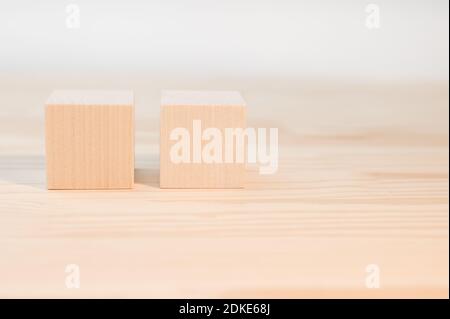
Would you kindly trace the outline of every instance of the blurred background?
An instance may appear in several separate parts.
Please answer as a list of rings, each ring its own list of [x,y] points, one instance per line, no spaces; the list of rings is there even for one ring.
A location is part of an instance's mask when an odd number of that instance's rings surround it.
[[[58,88],[110,88],[133,89],[136,94],[137,115],[157,119],[159,110],[159,90],[164,89],[234,89],[241,90],[249,104],[252,117],[276,117],[281,108],[320,108],[324,112],[339,106],[344,113],[348,105],[370,104],[375,98],[377,106],[394,91],[402,104],[423,103],[432,99],[443,105],[448,101],[449,37],[448,19],[449,5],[447,0],[380,1],[346,0],[341,1],[253,0],[209,1],[205,0],[111,1],[101,0],[43,1],[17,0],[2,3],[0,14],[0,116],[41,116],[43,103],[52,90]],[[423,92],[410,101],[408,91]],[[441,106],[444,117],[449,108]],[[398,102],[391,100],[392,108]]]
[[[23,71],[63,72],[84,71],[134,71],[161,74],[182,72],[189,75],[278,76],[305,76],[342,78],[357,77],[386,80],[397,79],[433,79],[444,80],[448,78],[448,0],[378,1],[346,0],[342,1],[252,0],[241,1],[175,0],[140,1],[80,0],[67,1],[45,0],[40,1],[18,0],[3,3],[0,13],[0,36],[2,47],[0,51],[0,69],[4,72]],[[367,24],[370,14],[375,15],[378,9],[379,23],[372,19],[372,26]]]

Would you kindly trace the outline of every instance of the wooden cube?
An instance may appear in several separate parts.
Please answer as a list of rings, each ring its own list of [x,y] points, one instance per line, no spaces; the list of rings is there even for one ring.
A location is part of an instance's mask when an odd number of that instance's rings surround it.
[[[239,162],[228,162],[224,161],[225,146],[223,142],[221,148],[222,160],[206,161],[203,155],[212,139],[207,133],[209,128],[216,128],[216,132],[224,138],[226,129],[245,129],[246,123],[246,111],[245,102],[239,92],[231,91],[163,91],[161,103],[160,132],[160,188],[240,188],[244,187],[245,163]],[[186,151],[187,141],[181,137],[186,131],[189,142],[189,152]]]
[[[47,183],[48,189],[113,189],[132,188],[134,181],[134,97],[132,91],[89,91],[62,90],[53,92],[46,103],[46,149]]]

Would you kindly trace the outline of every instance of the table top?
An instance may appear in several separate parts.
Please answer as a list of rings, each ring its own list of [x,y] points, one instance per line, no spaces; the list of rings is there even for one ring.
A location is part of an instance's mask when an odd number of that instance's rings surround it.
[[[284,85],[279,82],[242,82],[231,89],[240,89],[247,103],[248,124],[254,127],[277,127],[279,131],[279,169],[276,175],[259,175],[256,168],[249,166],[244,190],[163,190],[159,188],[159,87],[141,79],[131,80],[136,100],[136,155],[135,186],[134,190],[90,191],[48,191],[45,187],[44,126],[43,111],[45,100],[58,82],[56,77],[37,82],[34,78],[3,78],[0,82],[2,104],[0,108],[0,297],[77,297],[173,298],[258,297],[279,298],[323,297],[449,297],[448,127],[448,83],[328,83],[301,81]],[[67,287],[68,264],[79,266],[79,289]],[[205,81],[195,85],[213,89],[229,89],[232,82],[210,83]],[[66,79],[65,85],[78,89],[79,79]],[[95,87],[96,81],[85,82],[82,89]],[[105,78],[104,87],[112,84]]]

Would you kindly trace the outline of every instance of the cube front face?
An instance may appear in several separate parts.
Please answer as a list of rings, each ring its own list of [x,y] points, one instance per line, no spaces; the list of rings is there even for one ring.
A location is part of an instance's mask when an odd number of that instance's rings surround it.
[[[205,163],[199,153],[196,159],[200,159],[200,163],[194,160],[196,149],[194,145],[208,128],[216,128],[221,132],[221,136],[225,138],[225,129],[246,128],[246,112],[245,105],[203,105],[161,105],[160,158],[160,188],[240,188],[244,187],[245,163],[231,163],[219,162]],[[179,141],[170,137],[176,128],[181,128],[189,133],[189,152],[190,162],[174,162],[172,156],[173,148]],[[211,140],[202,140],[200,144],[202,153],[204,148]],[[224,140],[222,140],[222,154],[224,159],[225,145]],[[197,124],[197,134],[193,133]],[[201,124],[201,130],[198,129]]]
[[[134,181],[134,105],[46,105],[46,147],[47,169],[47,183],[48,189],[113,189],[132,188]]]

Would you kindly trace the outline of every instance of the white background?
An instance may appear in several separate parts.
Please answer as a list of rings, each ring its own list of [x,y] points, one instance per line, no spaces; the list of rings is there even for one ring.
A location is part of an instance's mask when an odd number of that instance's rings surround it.
[[[390,80],[448,80],[448,0],[372,1],[380,6],[381,28],[369,30],[365,24],[367,14],[365,10],[370,1],[353,0],[335,1],[243,0],[213,1],[209,0],[119,1],[92,0],[64,1],[49,0],[33,1],[18,0],[10,1],[2,0],[0,14],[0,72],[54,71],[59,72],[86,71],[140,71],[161,74],[181,72],[188,75],[221,74],[239,76],[294,76],[328,78],[360,78]],[[80,7],[80,29],[66,28],[66,6],[72,2]]]

